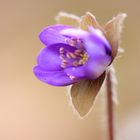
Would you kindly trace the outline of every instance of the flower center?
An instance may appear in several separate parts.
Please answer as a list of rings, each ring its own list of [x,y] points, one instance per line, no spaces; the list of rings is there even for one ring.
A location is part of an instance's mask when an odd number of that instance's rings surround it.
[[[60,47],[59,51],[61,62],[61,67],[64,68],[73,66],[75,67],[80,66],[85,64],[88,59],[88,56],[84,48],[84,44],[82,40],[81,39],[73,38],[71,39],[67,39],[66,42],[73,48],[72,50],[68,50],[68,49],[64,47]]]

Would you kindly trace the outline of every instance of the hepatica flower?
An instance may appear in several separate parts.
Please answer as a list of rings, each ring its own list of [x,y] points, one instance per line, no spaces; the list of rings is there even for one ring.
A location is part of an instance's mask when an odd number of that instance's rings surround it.
[[[58,24],[49,26],[42,30],[39,36],[40,40],[45,46],[40,52],[37,58],[37,65],[33,68],[34,73],[38,79],[46,83],[50,84],[54,86],[63,86],[72,85],[71,90],[72,103],[81,116],[84,116],[89,111],[98,92],[105,78],[107,71],[113,60],[117,54],[119,45],[119,39],[122,21],[127,16],[124,14],[119,14],[105,25],[105,27],[101,27],[98,23],[95,18],[92,14],[88,12],[80,18],[76,16],[64,13],[60,13],[57,17]]]
[[[94,80],[98,78],[106,69],[106,68],[110,63],[112,58],[111,57],[111,48],[108,42],[101,31],[92,27],[89,27],[89,32],[83,30],[78,28],[74,28],[70,26],[60,25],[54,25],[48,27],[42,31],[40,35],[40,39],[46,46],[40,53],[38,57],[38,64],[34,69],[34,71],[36,75],[41,81],[57,86],[63,86],[72,84],[77,82],[83,79],[87,79]]]

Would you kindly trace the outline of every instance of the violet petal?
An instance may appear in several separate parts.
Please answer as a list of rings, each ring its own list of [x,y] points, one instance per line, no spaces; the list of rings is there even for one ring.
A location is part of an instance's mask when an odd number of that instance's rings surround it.
[[[39,36],[40,39],[42,43],[43,43],[47,46],[58,43],[66,43],[65,38],[65,37],[60,34],[60,30],[61,32],[62,30],[72,28],[70,26],[58,25],[52,25],[54,26],[49,26],[42,31]]]
[[[39,66],[46,70],[50,71],[51,70],[59,70],[61,69],[60,65],[61,63],[61,59],[59,57],[58,49],[54,47],[46,47],[42,49],[37,58],[37,62]]]
[[[85,70],[84,66],[81,66],[77,67],[71,67],[67,68],[64,70],[67,74],[75,77],[76,78],[85,78]]]
[[[93,57],[90,57],[85,65],[85,71],[87,79],[94,79],[92,80],[96,79],[105,71],[111,60],[111,57],[107,55],[97,55]]]
[[[100,43],[98,42],[102,42],[105,47],[108,51],[110,51],[111,54],[111,47],[108,41],[105,37],[102,31],[98,29],[96,29],[91,26],[89,28],[90,32],[92,35],[91,34],[92,39],[96,40],[96,42]]]
[[[75,48],[65,44],[56,44],[46,47],[43,49],[42,50],[38,56],[37,61],[39,66],[48,71],[52,70],[56,71],[58,70],[62,70],[62,68],[60,67],[62,60],[60,59],[60,55],[59,50],[60,48],[64,48],[66,50],[70,52],[72,52],[76,49]]]
[[[107,43],[105,42],[107,41],[101,40],[101,37],[100,39],[96,36],[95,38],[94,35],[90,34],[87,36],[86,35],[85,42],[85,48],[89,56],[93,56],[97,54],[100,55],[109,55],[111,58],[111,48],[109,44]]]
[[[74,80],[70,79],[68,75],[65,75],[67,74],[63,71],[48,71],[44,70],[38,66],[35,66],[33,70],[34,72],[34,73],[38,79],[42,81],[51,85],[60,86],[66,86],[72,84],[76,82],[76,80]]]
[[[64,30],[59,31],[61,32],[59,33],[64,36],[67,36],[79,38],[84,38],[84,36],[85,36],[89,33],[85,31],[80,29],[72,28],[68,28]]]

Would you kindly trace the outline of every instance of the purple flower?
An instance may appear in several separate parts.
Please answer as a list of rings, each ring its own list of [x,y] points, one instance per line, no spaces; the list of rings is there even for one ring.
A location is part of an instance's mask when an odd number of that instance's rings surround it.
[[[120,46],[120,37],[122,29],[123,22],[126,17],[126,13],[121,13],[114,17],[110,20],[103,26],[99,24],[94,15],[87,11],[83,16],[79,17],[75,15],[61,12],[57,15],[56,20],[59,24],[47,27],[40,33],[39,37],[41,41],[46,47],[42,49],[37,58],[37,65],[33,68],[34,73],[38,79],[46,83],[56,86],[63,86],[72,85],[69,91],[71,104],[72,104],[75,110],[81,117],[85,116],[91,109],[101,88],[103,84],[110,74],[114,76],[112,63],[116,56],[120,54],[119,50]],[[115,83],[111,82],[112,86]]]
[[[39,37],[41,41],[45,46],[46,47],[42,49],[37,58],[37,65],[35,66],[33,71],[38,79],[46,83],[57,86],[64,86],[72,84],[84,79],[94,80],[96,79],[104,73],[107,67],[108,67],[112,60],[112,52],[111,47],[104,35],[99,29],[96,29],[91,26],[88,27],[90,31],[86,31],[79,28],[75,28],[71,26],[69,26],[58,24],[60,25],[56,25],[50,26],[46,28],[40,33]]]

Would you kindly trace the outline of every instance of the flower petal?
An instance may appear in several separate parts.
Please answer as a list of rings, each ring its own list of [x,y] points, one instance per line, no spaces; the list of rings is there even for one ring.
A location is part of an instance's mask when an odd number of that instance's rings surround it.
[[[111,56],[111,47],[110,45],[101,31],[97,29],[92,28],[94,27],[89,27],[89,28],[91,32],[85,39],[85,48],[88,54],[92,56],[96,55],[97,54],[105,55],[107,54]]]
[[[46,47],[42,49],[37,58],[37,62],[40,67],[48,71],[55,70],[59,70],[63,68],[60,67],[61,61],[61,59],[59,57],[58,48],[54,47]]]
[[[54,25],[50,26],[46,28],[40,33],[39,37],[42,43],[43,43],[48,46],[53,44],[60,43],[66,43],[65,38],[65,37],[60,34],[60,30],[61,32],[62,30],[72,28],[70,26],[62,25]]]
[[[83,40],[85,44],[85,49],[87,50],[88,54],[94,55],[94,53],[99,53],[104,54],[109,53],[107,54],[111,55],[111,48],[103,33],[98,29],[94,29],[94,28],[90,26],[89,28],[90,32],[87,32],[83,30],[79,29],[72,28],[63,30],[60,32],[62,35],[67,36],[79,38]]]
[[[102,45],[103,43],[106,48],[107,49],[111,52],[111,47],[103,32],[101,30],[93,28],[94,27],[89,26],[90,33],[93,34],[91,36],[93,40],[95,38],[97,41],[102,43]]]
[[[66,68],[64,71],[68,74],[66,75],[74,76],[74,77],[79,79],[80,78],[85,78],[85,70],[84,66],[80,66],[78,67],[72,67]]]
[[[87,34],[88,36],[88,32],[85,31],[80,29],[74,28],[70,28],[60,31],[60,34],[66,36],[79,38],[77,37],[81,38],[84,38]]]
[[[106,69],[108,65],[109,65],[111,61],[111,57],[107,55],[99,55],[97,54],[96,56],[92,57],[90,57],[85,65],[85,72],[88,80],[89,79],[95,79],[99,77]]]
[[[69,51],[69,52],[74,51],[75,48],[65,44],[56,44],[46,47],[43,49],[42,50],[38,56],[37,61],[39,66],[48,71],[54,70],[52,71],[62,70],[62,68],[60,67],[62,60],[60,59],[60,55],[59,50],[61,47],[64,48]]]
[[[42,81],[51,85],[58,86],[66,86],[72,84],[76,82],[76,80],[74,80],[70,79],[68,75],[66,75],[66,73],[62,71],[48,71],[44,70],[40,67],[39,66],[35,66],[33,70],[34,72],[34,73],[38,79]]]

